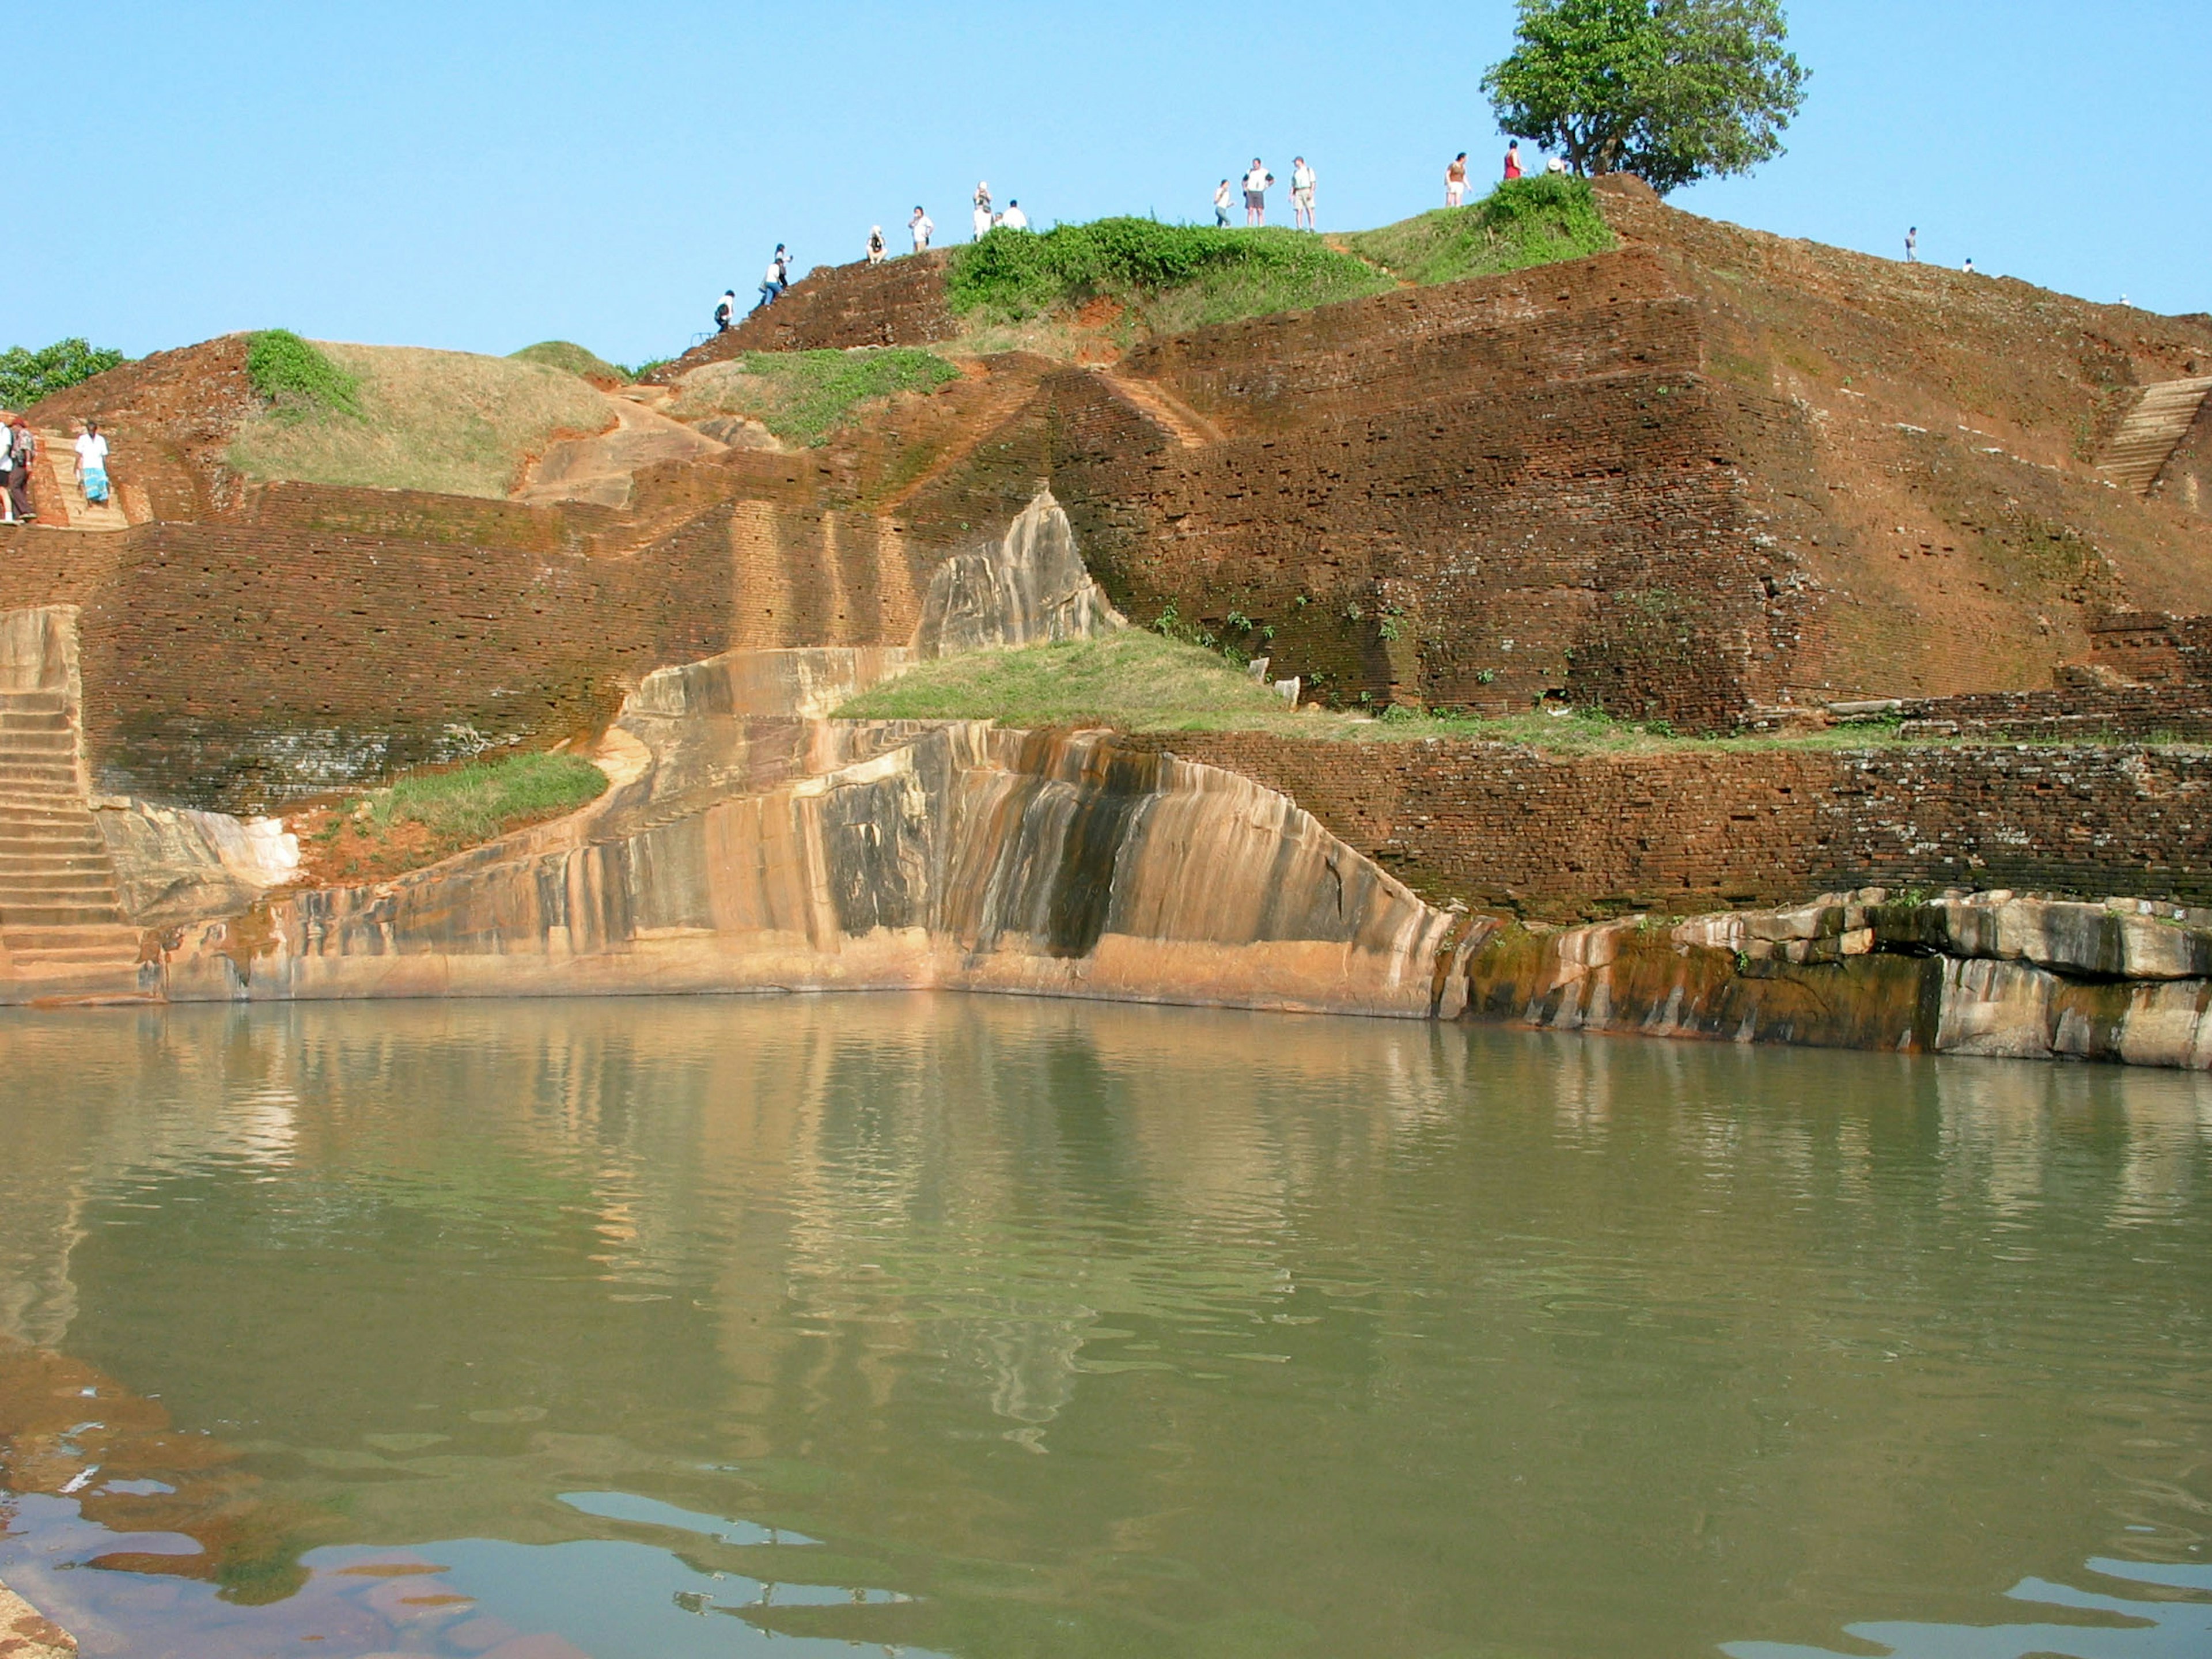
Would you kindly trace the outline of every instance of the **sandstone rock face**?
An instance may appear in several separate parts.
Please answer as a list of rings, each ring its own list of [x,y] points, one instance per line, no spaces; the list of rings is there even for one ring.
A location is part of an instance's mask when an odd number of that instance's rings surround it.
[[[2212,914],[2119,899],[2100,905],[2021,898],[2000,891],[1917,902],[1870,889],[1786,909],[1699,917],[1668,928],[1639,918],[1544,934],[1499,932],[1471,960],[1468,1002],[1471,1015],[1553,1027],[2030,1059],[2073,1058],[2173,1067],[2212,1068]]]
[[[1118,747],[1108,734],[1050,736],[999,731],[984,723],[826,722],[789,712],[719,712],[726,705],[808,705],[836,653],[795,653],[773,662],[726,660],[653,677],[615,734],[638,758],[593,808],[386,884],[283,895],[251,919],[191,928],[162,964],[172,1000],[944,988],[1417,1017],[1456,1011],[1453,916],[1431,908],[1281,796],[1232,773]],[[854,678],[878,665],[848,658]]]
[[[242,820],[228,815],[162,807],[137,800],[109,799],[96,802],[94,817],[113,863],[124,909],[141,927],[167,926],[229,915],[243,909],[266,891],[291,880],[301,862],[297,838],[284,830],[281,819]]]
[[[969,650],[1003,647],[1091,636],[1127,625],[1094,580],[1079,552],[1069,520],[1048,489],[1038,494],[995,546],[955,555],[932,574],[916,647],[921,657],[934,658]]]

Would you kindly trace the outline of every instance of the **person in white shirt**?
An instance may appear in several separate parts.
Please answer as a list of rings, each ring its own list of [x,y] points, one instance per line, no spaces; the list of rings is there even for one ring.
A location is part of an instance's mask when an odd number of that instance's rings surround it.
[[[1296,227],[1310,231],[1315,230],[1314,204],[1316,175],[1303,157],[1294,158],[1291,184],[1291,195]]]
[[[1025,230],[1029,228],[1029,222],[1025,214],[1020,208],[1018,199],[1010,199],[1007,208],[999,219],[998,222],[1002,228],[1018,230]]]
[[[106,504],[109,496],[109,483],[106,468],[109,448],[107,439],[99,432],[98,422],[88,420],[75,442],[79,483],[88,505]]]
[[[973,228],[975,240],[981,240],[994,226],[993,200],[988,181],[978,185],[973,198]]]
[[[887,246],[881,226],[872,227],[866,243],[866,263],[872,266],[882,264],[887,257]]]
[[[1548,159],[1546,170],[1547,173],[1556,175],[1565,175],[1570,171],[1568,163],[1564,156],[1555,155]]]
[[[718,303],[714,314],[717,332],[727,331],[736,319],[736,296],[733,290],[726,290]]]
[[[18,522],[15,509],[13,493],[8,488],[15,462],[15,430],[9,423],[12,417],[8,410],[0,408],[0,524],[13,524]]]
[[[1230,224],[1229,212],[1233,202],[1232,185],[1230,179],[1225,178],[1220,181],[1213,198],[1217,228],[1228,228]]]
[[[786,246],[779,243],[760,284],[760,298],[753,307],[756,311],[774,301],[789,286],[789,264]]]
[[[917,253],[926,251],[929,246],[935,226],[921,205],[917,204],[909,221],[909,229],[913,243],[913,251]]]
[[[1248,228],[1264,225],[1265,192],[1274,182],[1274,175],[1266,171],[1261,158],[1255,157],[1243,182]]]

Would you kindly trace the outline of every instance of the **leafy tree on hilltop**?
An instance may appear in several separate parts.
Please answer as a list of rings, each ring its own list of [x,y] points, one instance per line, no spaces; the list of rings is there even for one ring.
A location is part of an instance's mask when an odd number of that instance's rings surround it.
[[[1708,176],[1741,173],[1781,152],[1780,133],[1801,106],[1808,73],[1786,47],[1787,27],[1779,0],[1520,0],[1516,49],[1486,75],[1483,85],[1504,127],[1563,153],[1578,173],[1633,171],[1662,194]]]
[[[120,350],[93,347],[82,337],[70,337],[35,351],[18,346],[0,353],[0,407],[19,410],[120,364],[125,360]]]

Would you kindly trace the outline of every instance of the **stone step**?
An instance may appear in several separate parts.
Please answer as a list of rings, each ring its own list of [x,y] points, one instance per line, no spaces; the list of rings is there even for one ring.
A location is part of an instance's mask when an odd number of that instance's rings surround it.
[[[51,772],[73,777],[76,770],[76,757],[73,750],[42,750],[34,751],[14,749],[0,737],[0,769],[40,772]]]
[[[102,902],[25,904],[0,906],[0,934],[11,935],[16,932],[84,926],[121,925],[125,920],[118,904],[112,901]]]
[[[117,894],[112,877],[106,872],[87,871],[63,875],[43,875],[37,878],[11,878],[0,872],[0,914],[21,905],[33,905],[45,902],[85,902],[88,896],[112,903]]]
[[[10,735],[20,732],[42,732],[71,730],[71,723],[65,710],[13,709],[0,706],[0,744],[4,744]]]
[[[58,729],[10,730],[6,733],[3,748],[8,751],[15,753],[73,752],[76,740],[73,730],[64,727]]]
[[[81,812],[70,820],[41,823],[0,823],[0,852],[48,853],[62,850],[105,851],[105,843],[87,812]]]
[[[7,930],[7,939],[11,952],[17,950],[61,950],[118,949],[126,945],[135,952],[141,936],[138,928],[121,922]]]
[[[56,713],[65,713],[69,705],[68,695],[62,690],[0,690],[0,711],[36,710]]]

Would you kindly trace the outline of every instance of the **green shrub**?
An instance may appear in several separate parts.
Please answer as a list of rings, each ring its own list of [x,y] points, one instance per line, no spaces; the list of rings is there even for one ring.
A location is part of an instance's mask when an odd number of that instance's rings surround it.
[[[0,354],[0,406],[19,410],[119,365],[126,360],[118,349],[91,347],[83,337],[70,337],[35,351],[19,346]]]
[[[1152,220],[1122,217],[1056,228],[1042,234],[1000,229],[953,250],[948,276],[948,299],[952,310],[981,322],[1015,322],[1103,296],[1143,307],[1177,295],[1196,301],[1179,308],[1194,314],[1176,319],[1184,326],[1352,298],[1389,288],[1389,279],[1310,234],[1283,228],[1237,230],[1165,225]]]
[[[1503,183],[1482,201],[1459,209],[1443,209],[1345,239],[1353,251],[1396,276],[1424,285],[1498,273],[1607,252],[1616,245],[1587,180],[1568,175],[1547,174]]]
[[[862,348],[846,350],[828,349],[789,352],[750,352],[726,363],[709,365],[686,376],[674,414],[684,419],[716,413],[739,414],[759,420],[781,440],[818,446],[863,403],[901,392],[928,390],[959,375],[960,371],[944,359],[927,350],[899,348]]]
[[[272,410],[291,420],[330,410],[359,418],[359,378],[343,370],[314,344],[286,330],[264,330],[249,336],[246,368],[253,391],[271,405]]]

